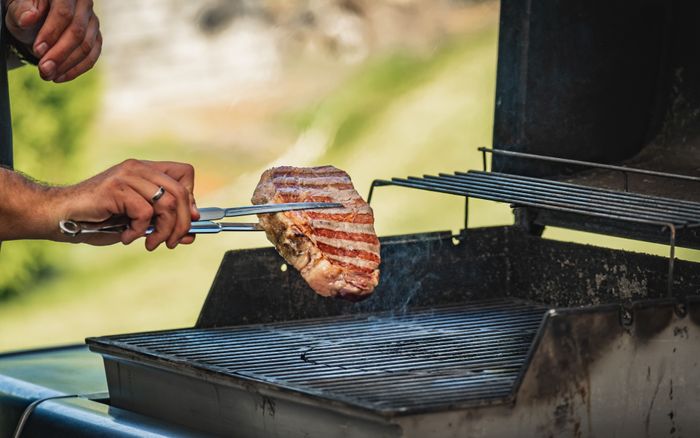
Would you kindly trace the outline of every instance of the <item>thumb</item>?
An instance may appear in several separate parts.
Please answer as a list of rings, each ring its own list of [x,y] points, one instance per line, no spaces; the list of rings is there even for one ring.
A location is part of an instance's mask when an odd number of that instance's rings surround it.
[[[19,40],[26,44],[31,44],[41,24],[46,17],[48,6],[48,0],[10,0],[7,5],[6,22],[9,31]]]
[[[38,1],[34,0],[10,0],[7,5],[7,16],[8,24],[12,24],[19,28],[26,28],[35,24],[38,20],[38,9],[37,5]]]

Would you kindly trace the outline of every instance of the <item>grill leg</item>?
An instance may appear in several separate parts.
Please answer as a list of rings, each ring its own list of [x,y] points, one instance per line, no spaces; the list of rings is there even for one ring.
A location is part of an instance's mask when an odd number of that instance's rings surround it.
[[[468,228],[469,208],[469,197],[465,197],[465,203],[464,222],[464,230],[467,230]]]
[[[515,218],[515,226],[530,235],[541,237],[545,227],[542,225],[535,223],[537,216],[537,214],[531,210],[523,207],[514,207],[513,210]]]

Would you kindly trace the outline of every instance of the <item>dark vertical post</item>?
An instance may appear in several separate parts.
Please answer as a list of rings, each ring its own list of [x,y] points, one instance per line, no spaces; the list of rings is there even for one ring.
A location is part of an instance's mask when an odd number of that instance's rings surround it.
[[[6,31],[4,28],[0,38],[0,165],[9,168],[13,168],[13,149],[12,136],[11,117],[8,86],[7,63],[7,55],[8,51]]]

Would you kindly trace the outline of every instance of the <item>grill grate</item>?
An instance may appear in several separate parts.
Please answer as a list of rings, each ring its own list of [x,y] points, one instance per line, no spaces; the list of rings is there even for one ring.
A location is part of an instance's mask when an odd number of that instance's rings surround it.
[[[89,339],[91,345],[111,346],[110,353],[118,355],[114,349],[139,353],[175,364],[185,362],[190,366],[235,378],[250,379],[384,413],[404,413],[499,402],[511,396],[545,312],[544,308],[520,302],[491,301],[408,312],[400,315],[378,314],[211,329],[189,329]]]
[[[389,180],[376,180],[372,186],[393,185],[471,197],[512,204],[637,223],[682,228],[690,228],[700,226],[700,203],[598,188],[537,178],[493,172],[471,171],[451,174],[441,173],[437,176],[427,175],[423,177],[393,178]]]

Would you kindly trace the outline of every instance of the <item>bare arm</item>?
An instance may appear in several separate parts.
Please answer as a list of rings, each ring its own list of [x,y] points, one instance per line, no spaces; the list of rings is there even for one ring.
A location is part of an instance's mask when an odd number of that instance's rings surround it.
[[[0,241],[22,239],[45,239],[59,241],[76,241],[59,233],[58,222],[64,219],[93,222],[100,222],[116,215],[124,215],[130,218],[130,229],[118,235],[88,235],[79,237],[80,241],[96,245],[105,245],[121,242],[127,245],[143,235],[153,220],[157,230],[147,237],[145,243],[146,249],[152,251],[164,242],[171,249],[182,243],[191,243],[195,238],[187,234],[192,220],[198,218],[193,196],[194,170],[190,165],[180,163],[128,160],[78,184],[65,187],[50,187],[32,181],[18,173],[0,167]],[[160,186],[165,189],[165,195],[152,204],[150,199]]]
[[[29,180],[20,174],[0,167],[0,241],[22,239],[49,239],[56,240],[61,237],[56,234],[59,229],[51,230],[51,208],[48,201],[55,196],[55,189],[40,185]]]

